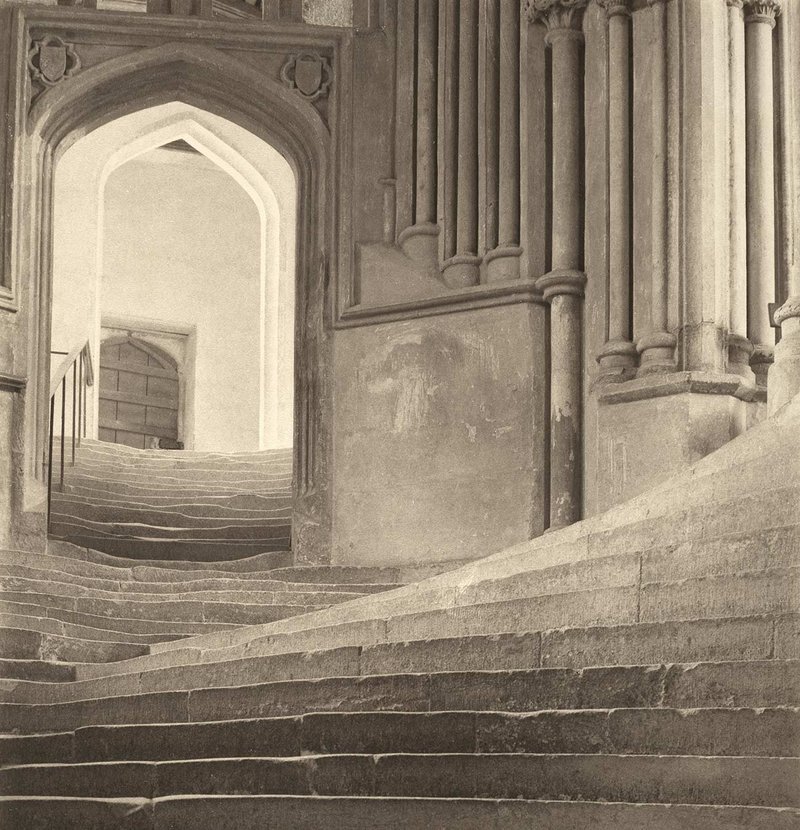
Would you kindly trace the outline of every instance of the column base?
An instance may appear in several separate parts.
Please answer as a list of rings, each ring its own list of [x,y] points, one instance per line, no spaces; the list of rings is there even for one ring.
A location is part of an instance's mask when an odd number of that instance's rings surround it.
[[[439,252],[438,248],[439,226],[428,223],[411,225],[399,234],[398,243],[403,252],[411,259],[426,267],[438,269]]]
[[[509,281],[519,279],[520,273],[520,258],[522,251],[521,247],[509,246],[499,246],[484,255],[485,271],[485,282],[489,283]]]
[[[729,333],[727,339],[727,373],[739,375],[747,384],[755,385],[756,381],[754,373],[750,365],[750,361],[754,348],[750,340],[745,336]]]
[[[631,341],[620,338],[616,338],[606,342],[601,349],[596,359],[600,367],[600,371],[597,383],[612,382],[622,382],[635,377],[638,358],[638,352],[635,345]]]
[[[457,288],[474,286],[479,284],[481,258],[471,254],[459,254],[445,261],[442,268],[442,279],[449,288]]]
[[[770,367],[774,361],[774,346],[758,345],[754,347],[750,360],[750,365],[753,372],[754,372],[757,386],[767,387],[767,378]]]
[[[656,331],[648,334],[639,339],[636,345],[637,349],[640,354],[640,363],[636,376],[642,376],[655,373],[671,372],[675,370],[675,348],[677,340],[674,334],[664,331]]]
[[[768,379],[768,414],[772,414],[789,402],[800,393],[800,296],[793,296],[775,312],[775,322],[781,326],[781,338],[774,350],[774,364],[769,368]]]

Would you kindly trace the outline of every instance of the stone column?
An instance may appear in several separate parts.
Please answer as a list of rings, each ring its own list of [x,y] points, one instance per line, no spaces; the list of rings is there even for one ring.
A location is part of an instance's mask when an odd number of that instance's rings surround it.
[[[448,287],[465,287],[479,283],[478,230],[478,23],[478,0],[460,0],[459,31],[457,173],[456,254],[443,264],[443,278]]]
[[[745,45],[743,0],[727,0],[728,11],[729,66],[730,86],[729,111],[730,133],[730,288],[730,313],[728,339],[728,370],[739,375],[752,382],[753,374],[749,364],[753,349],[747,334],[747,236],[746,213],[747,208],[746,187],[747,172],[745,126]]]
[[[639,375],[673,370],[675,365],[674,352],[677,338],[669,331],[668,308],[668,268],[667,253],[669,244],[668,231],[668,193],[669,183],[668,160],[668,87],[667,0],[647,0],[651,8],[653,30],[652,65],[652,131],[653,161],[651,199],[652,221],[652,254],[650,310],[650,331],[638,340],[637,347],[640,353]]]
[[[440,124],[441,146],[439,155],[442,178],[441,184],[440,225],[442,229],[442,260],[448,260],[456,255],[456,220],[458,205],[458,189],[457,185],[458,171],[457,131],[458,123],[458,38],[459,24],[457,3],[453,0],[442,5],[440,17],[440,41],[441,46],[440,63],[442,80]]]
[[[551,419],[550,452],[550,528],[555,529],[577,521],[581,515],[582,486],[582,300],[586,277],[583,272],[584,199],[583,46],[582,19],[587,0],[529,0],[529,19],[544,22],[548,29],[546,42],[551,49],[552,69],[552,270],[537,280],[537,285],[550,305],[551,366],[550,387]]]
[[[774,348],[774,334],[770,324],[768,305],[775,301],[775,247],[774,116],[772,33],[781,4],[779,0],[746,0],[744,5],[745,19],[746,93],[747,174],[747,258],[748,280],[748,336],[754,347],[751,364],[759,384],[764,384]]]
[[[408,255],[422,264],[438,268],[437,183],[437,126],[438,0],[417,0],[415,135],[414,224],[401,232],[399,242]]]
[[[519,105],[520,85],[520,19],[519,8],[516,3],[500,0],[499,97],[498,149],[497,216],[497,231],[496,248],[488,251],[485,259],[487,267],[487,281],[492,282],[519,278],[520,238],[520,109]]]
[[[598,0],[606,10],[608,21],[609,79],[608,83],[609,183],[609,283],[608,287],[609,301],[607,340],[597,357],[602,380],[626,380],[632,376],[637,362],[637,350],[631,338],[631,118],[632,81],[631,76],[631,17],[630,0]]]

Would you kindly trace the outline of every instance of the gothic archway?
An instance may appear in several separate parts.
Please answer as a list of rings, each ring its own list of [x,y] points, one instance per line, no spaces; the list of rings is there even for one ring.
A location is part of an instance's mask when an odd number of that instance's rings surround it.
[[[30,235],[19,234],[19,263],[26,263],[30,276],[29,295],[36,313],[31,315],[29,376],[36,378],[36,389],[29,389],[26,402],[26,445],[34,449],[27,460],[29,476],[36,476],[37,461],[44,443],[47,390],[52,272],[53,175],[57,159],[74,141],[103,124],[135,111],[175,100],[198,107],[239,125],[274,147],[287,159],[295,174],[297,186],[295,357],[295,510],[292,542],[297,555],[305,561],[323,561],[329,557],[330,518],[328,473],[330,396],[327,383],[330,353],[326,323],[330,318],[326,286],[336,230],[333,204],[331,135],[316,108],[261,70],[209,47],[182,43],[167,43],[110,60],[87,69],[63,84],[43,92],[34,103],[28,117],[28,137],[20,161],[20,180],[29,182],[21,206],[22,214],[31,216]]]

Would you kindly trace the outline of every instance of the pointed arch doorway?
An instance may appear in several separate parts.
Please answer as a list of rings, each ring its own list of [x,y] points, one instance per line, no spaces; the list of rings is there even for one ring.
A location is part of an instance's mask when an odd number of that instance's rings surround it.
[[[339,150],[325,119],[316,108],[267,72],[242,59],[195,42],[175,42],[176,31],[163,31],[164,43],[89,67],[61,87],[45,91],[35,101],[29,115],[27,133],[18,158],[19,180],[27,183],[16,215],[31,217],[32,237],[18,233],[20,260],[28,262],[33,282],[29,290],[41,313],[32,318],[32,348],[29,354],[30,375],[39,385],[26,399],[25,417],[27,432],[26,451],[29,480],[35,480],[47,433],[47,379],[49,372],[49,328],[52,293],[53,174],[59,157],[73,143],[103,125],[132,112],[174,101],[199,107],[240,126],[278,150],[293,168],[297,182],[297,207],[295,361],[295,395],[292,547],[298,560],[306,562],[329,562],[331,545],[331,453],[330,428],[332,400],[329,390],[332,354],[329,326],[332,310],[326,298],[329,281],[336,286],[333,274],[335,241],[339,226],[336,203]],[[328,40],[323,48],[336,50],[342,44]],[[273,48],[285,56],[285,41]]]

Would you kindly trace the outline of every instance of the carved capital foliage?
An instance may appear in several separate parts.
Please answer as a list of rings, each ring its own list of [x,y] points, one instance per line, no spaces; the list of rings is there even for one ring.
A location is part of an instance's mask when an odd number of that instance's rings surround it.
[[[790,296],[786,302],[775,311],[773,319],[776,326],[781,326],[784,321],[791,318],[800,318],[800,295]]]
[[[744,5],[744,0],[726,0],[727,6],[735,8],[742,9]]]
[[[609,18],[614,16],[621,15],[631,17],[631,0],[597,0],[599,6],[603,8]]]
[[[303,52],[290,57],[283,66],[281,70],[281,79],[289,88],[294,89],[305,98],[312,101],[326,95],[332,82],[333,73],[329,62],[325,57],[313,52]]]
[[[61,38],[54,36],[46,36],[40,40],[34,41],[28,53],[27,62],[32,80],[46,87],[51,87],[75,74],[81,68],[81,61],[72,44],[65,43]]]
[[[782,0],[744,0],[745,22],[755,22],[766,23],[774,27],[776,22],[776,18],[781,11],[782,5]]]
[[[550,32],[561,30],[580,30],[584,11],[590,0],[526,0],[526,14],[530,22],[544,22]]]

